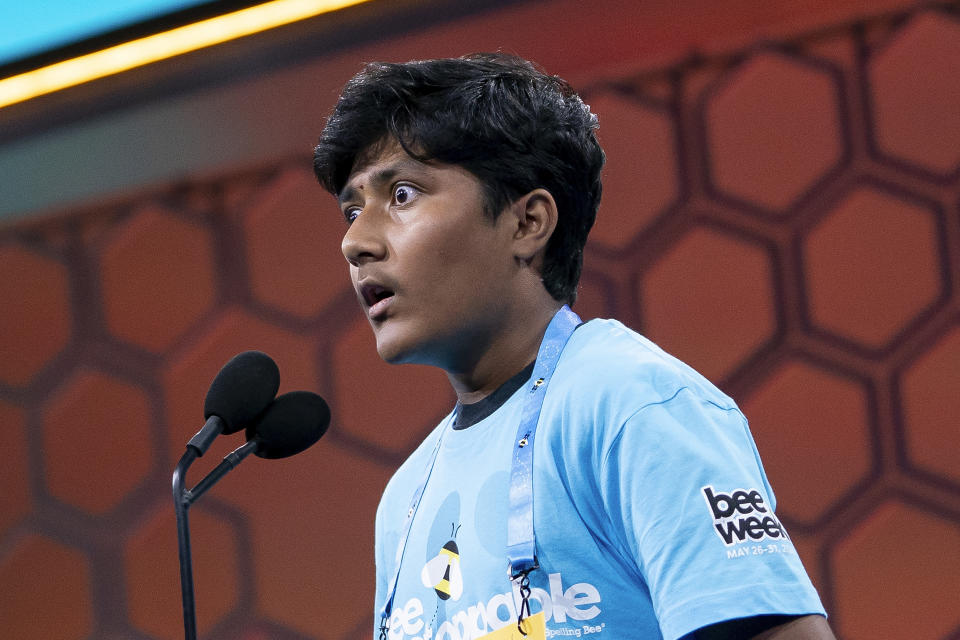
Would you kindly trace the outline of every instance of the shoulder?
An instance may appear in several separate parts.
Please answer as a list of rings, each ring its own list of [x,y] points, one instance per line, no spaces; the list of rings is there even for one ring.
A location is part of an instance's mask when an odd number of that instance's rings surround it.
[[[555,379],[550,384],[567,399],[582,398],[631,414],[648,405],[667,402],[682,390],[722,409],[736,409],[735,402],[691,367],[666,352],[650,340],[615,320],[596,319],[583,324],[572,335],[558,365]]]
[[[665,352],[651,341],[614,320],[593,320],[580,326],[571,337],[562,355],[544,401],[540,424],[544,432],[545,446],[569,459],[592,460],[594,468],[604,467],[615,450],[656,452],[674,447],[679,440],[694,444],[719,440],[735,442],[747,452],[753,448],[746,433],[746,422],[734,401],[689,366]]]

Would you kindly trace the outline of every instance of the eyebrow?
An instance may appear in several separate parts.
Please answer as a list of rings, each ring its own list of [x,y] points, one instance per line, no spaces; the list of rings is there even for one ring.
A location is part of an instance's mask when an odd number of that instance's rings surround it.
[[[417,167],[427,166],[425,164],[412,158],[400,158],[397,161],[374,172],[369,177],[369,184],[374,189],[380,188],[383,184],[391,182],[402,170]],[[342,207],[345,202],[357,199],[359,196],[359,190],[352,186],[347,184],[338,196],[338,205]]]

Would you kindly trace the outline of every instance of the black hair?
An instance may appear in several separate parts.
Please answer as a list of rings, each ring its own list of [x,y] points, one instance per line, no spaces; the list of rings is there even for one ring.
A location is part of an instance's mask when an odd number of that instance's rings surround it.
[[[530,62],[506,53],[477,53],[460,58],[392,63],[371,62],[347,83],[314,151],[314,169],[321,186],[338,196],[359,158],[377,145],[394,138],[416,160],[457,165],[472,173],[483,186],[486,213],[494,220],[515,198],[542,187],[553,195],[558,207],[558,224],[545,249],[542,278],[547,291],[556,300],[573,304],[582,267],[583,249],[599,205],[604,154],[596,138],[597,118],[563,79],[546,74]]]

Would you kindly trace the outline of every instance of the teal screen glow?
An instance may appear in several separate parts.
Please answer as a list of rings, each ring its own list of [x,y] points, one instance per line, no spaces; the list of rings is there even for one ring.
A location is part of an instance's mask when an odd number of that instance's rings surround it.
[[[14,61],[125,27],[136,23],[165,15],[187,7],[204,4],[204,0],[0,0],[0,66]]]

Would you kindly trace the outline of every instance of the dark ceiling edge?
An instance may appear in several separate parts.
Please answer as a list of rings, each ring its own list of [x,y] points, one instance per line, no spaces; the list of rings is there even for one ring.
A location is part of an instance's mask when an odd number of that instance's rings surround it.
[[[388,34],[393,37],[474,15],[491,12],[509,6],[535,3],[542,0],[373,0],[373,1],[196,51],[0,109],[0,144],[5,144],[119,110],[228,84],[372,42]]]

